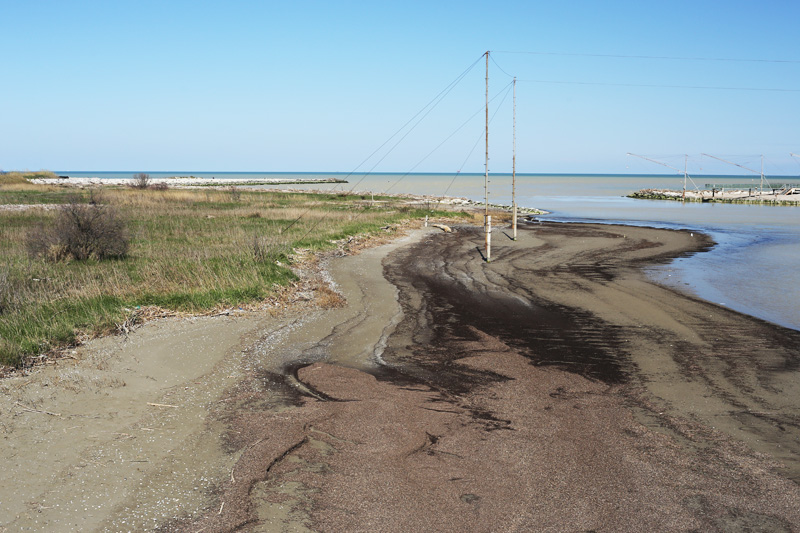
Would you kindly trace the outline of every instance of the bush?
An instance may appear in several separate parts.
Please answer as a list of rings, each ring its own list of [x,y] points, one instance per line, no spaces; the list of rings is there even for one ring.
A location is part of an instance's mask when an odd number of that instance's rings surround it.
[[[103,259],[125,257],[129,248],[129,237],[124,222],[115,210],[99,204],[81,204],[74,201],[61,208],[51,228],[40,227],[32,231],[27,237],[27,247],[30,255],[52,261],[69,260]]]
[[[150,185],[151,179],[148,173],[135,173],[131,181],[131,187],[141,189],[147,189]]]
[[[239,203],[241,199],[241,190],[234,186],[230,186],[228,190],[230,195],[231,201],[235,203]]]

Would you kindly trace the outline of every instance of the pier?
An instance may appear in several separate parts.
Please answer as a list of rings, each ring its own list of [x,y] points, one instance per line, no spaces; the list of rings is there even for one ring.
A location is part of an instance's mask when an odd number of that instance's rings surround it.
[[[663,189],[644,189],[631,193],[627,197],[636,199],[659,200],[667,200],[691,202],[736,203],[767,205],[800,205],[800,183],[794,184],[785,183],[778,187],[774,186],[766,187],[762,190],[755,184],[705,184],[706,190],[687,191]]]

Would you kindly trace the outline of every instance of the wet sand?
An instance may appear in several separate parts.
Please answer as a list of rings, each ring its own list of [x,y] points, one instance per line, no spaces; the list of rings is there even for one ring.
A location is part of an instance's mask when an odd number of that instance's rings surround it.
[[[321,361],[299,368],[294,375],[314,397],[298,399],[298,407],[281,413],[237,408],[230,412],[231,447],[242,452],[235,480],[220,489],[218,510],[199,520],[169,524],[177,530],[316,531],[533,531],[754,530],[791,531],[800,529],[800,488],[791,478],[797,475],[796,341],[799,335],[654,285],[641,274],[641,267],[710,246],[708,239],[690,233],[610,226],[544,224],[527,228],[517,243],[497,237],[492,264],[480,262],[482,232],[464,227],[454,234],[430,233],[421,242],[390,253],[384,264],[386,277],[398,288],[403,317],[388,337],[377,368],[353,368]]]
[[[79,395],[70,404],[66,376],[45,386],[47,372],[5,383],[0,432],[21,465],[2,479],[0,527],[47,530],[278,531],[702,531],[800,531],[800,392],[797,378],[799,334],[652,284],[642,273],[642,267],[711,246],[707,238],[686,232],[596,225],[534,224],[522,229],[518,243],[496,232],[492,264],[479,260],[484,235],[476,228],[457,228],[456,233],[420,232],[403,242],[330,261],[330,271],[349,303],[341,309],[300,311],[279,317],[208,321],[175,344],[176,376],[152,375],[161,365],[144,366],[123,388],[106,373],[94,394],[94,403]],[[126,388],[144,407],[121,416],[108,413]],[[114,359],[89,346],[75,357],[107,370]],[[145,328],[130,335],[145,351],[157,349],[158,333]],[[183,431],[158,445],[143,437],[156,431]],[[135,349],[117,357],[130,370],[144,352]],[[84,507],[75,494],[96,503]],[[14,481],[26,491],[7,490]],[[42,448],[30,461],[26,451]],[[71,430],[83,435],[66,442]]]

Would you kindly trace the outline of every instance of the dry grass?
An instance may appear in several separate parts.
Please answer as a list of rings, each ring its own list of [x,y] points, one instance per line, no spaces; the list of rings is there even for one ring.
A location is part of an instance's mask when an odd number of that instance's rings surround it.
[[[0,187],[6,187],[14,185],[27,184],[28,182],[26,178],[22,174],[18,172],[9,172],[0,174]]]
[[[27,183],[29,179],[43,178],[54,179],[58,177],[53,171],[44,170],[38,171],[20,171],[0,172],[0,186],[10,184],[16,184]]]
[[[29,178],[40,177],[56,177],[52,172],[46,171],[42,171],[35,173],[12,171],[14,172],[0,172],[0,190],[8,190],[27,191],[40,190],[39,186],[32,184],[28,181]]]
[[[483,208],[474,207],[468,211],[461,211],[450,216],[440,216],[438,220],[445,222],[477,225],[481,227],[484,223],[485,212]],[[510,212],[505,210],[501,210],[496,208],[490,208],[489,214],[492,218],[492,225],[511,222],[512,216]]]
[[[268,300],[296,278],[290,267],[297,248],[313,253],[338,246],[342,242],[355,248],[360,240],[348,237],[385,232],[380,228],[404,218],[425,216],[398,203],[388,202],[375,209],[357,203],[357,197],[238,190],[235,195],[229,190],[158,190],[123,188],[103,190],[102,198],[87,190],[78,191],[84,202],[94,199],[114,208],[126,220],[131,244],[126,258],[54,263],[28,257],[24,245],[33,227],[53,224],[57,216],[56,210],[0,211],[0,364],[20,365],[26,358],[75,341],[79,336],[113,332],[130,317],[131,309],[142,308],[188,312],[208,312],[213,309]],[[52,188],[18,184],[35,188],[24,193],[25,203],[65,201],[67,193]],[[322,306],[341,306],[338,295],[324,288],[315,290],[315,300]],[[1,189],[0,203],[12,203],[22,192]]]
[[[315,290],[316,301],[317,305],[324,309],[340,308],[344,306],[346,302],[342,296],[327,286],[320,286]]]

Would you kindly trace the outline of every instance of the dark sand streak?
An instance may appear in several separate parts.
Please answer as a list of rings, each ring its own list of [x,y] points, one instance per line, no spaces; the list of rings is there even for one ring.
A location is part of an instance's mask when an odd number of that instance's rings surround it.
[[[230,449],[241,454],[234,479],[220,488],[221,511],[211,510],[203,520],[169,526],[190,531],[272,530],[369,531],[800,531],[800,487],[789,478],[799,479],[800,433],[797,374],[799,334],[650,283],[640,267],[710,247],[709,239],[682,232],[613,226],[544,224],[523,229],[519,242],[496,242],[491,265],[480,261],[477,251],[484,237],[476,228],[458,228],[457,234],[430,234],[421,242],[393,252],[385,261],[385,275],[398,289],[404,316],[388,339],[382,357],[387,365],[372,372],[319,362],[297,369],[297,380],[318,394],[282,411],[239,405],[227,413]],[[269,518],[276,504],[291,509],[282,519]]]

